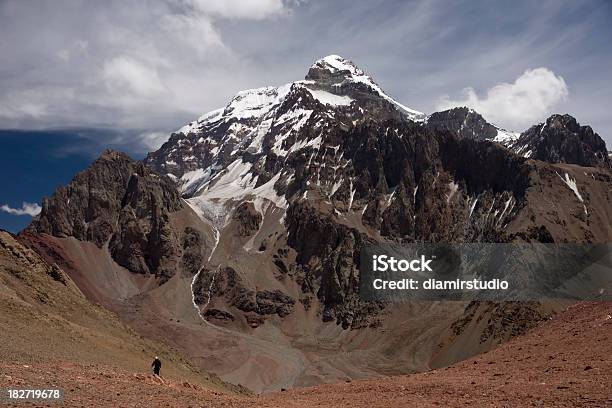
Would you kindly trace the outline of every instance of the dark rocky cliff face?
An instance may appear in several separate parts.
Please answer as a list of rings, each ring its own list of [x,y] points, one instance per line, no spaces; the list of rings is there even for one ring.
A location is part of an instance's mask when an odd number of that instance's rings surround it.
[[[184,205],[170,179],[158,175],[141,163],[133,160],[123,153],[107,151],[86,170],[78,174],[68,185],[58,188],[52,197],[44,199],[41,213],[27,229],[25,233],[43,233],[62,238],[69,237],[91,242],[100,247],[107,244],[111,254],[117,263],[136,273],[151,273],[166,279],[176,273],[170,266],[179,253],[178,237],[170,226],[169,214],[182,209]]]
[[[604,140],[588,126],[581,126],[572,116],[555,114],[551,116],[543,123],[533,126],[521,134],[505,131],[489,123],[478,113],[468,108],[462,107],[434,113],[427,118],[426,127],[433,130],[448,131],[462,138],[467,138],[475,140],[489,140],[497,142],[509,148],[522,157],[553,163],[562,163],[575,164],[583,166],[610,166],[610,158]]]
[[[360,249],[367,243],[374,244],[375,240],[353,228],[340,224],[329,214],[323,214],[307,202],[299,202],[290,206],[287,213],[288,245],[297,252],[296,262],[290,265],[290,269],[302,291],[302,299],[316,298],[322,304],[321,317],[323,321],[335,321],[345,329],[375,326],[378,321],[377,315],[384,308],[381,304],[362,301],[359,297],[359,277]]]
[[[489,123],[479,114],[473,110],[466,107],[460,107],[440,112],[436,112],[430,115],[427,121],[427,127],[434,130],[444,130],[453,132],[462,137],[470,138],[478,140],[489,139],[494,139],[497,135],[497,128]]]
[[[552,163],[566,163],[584,166],[611,166],[604,140],[589,126],[581,126],[573,116],[566,115],[553,115],[546,120],[546,122],[532,127],[522,134],[518,140],[511,145],[512,149],[522,156]]]
[[[382,122],[369,122],[346,131],[344,135],[337,135],[333,144],[339,144],[345,156],[354,158],[339,174],[352,183],[343,184],[330,196],[310,190],[306,199],[292,199],[285,220],[288,235],[287,244],[296,251],[296,260],[289,267],[297,277],[305,295],[313,295],[323,304],[322,319],[335,320],[345,328],[375,325],[382,305],[361,301],[358,294],[360,250],[364,244],[382,241],[407,242],[505,242],[509,240],[505,227],[526,204],[526,192],[530,184],[531,166],[522,158],[496,143],[456,137],[451,131],[435,131],[411,122],[390,120]],[[311,170],[300,162],[294,164],[296,172],[288,191],[299,191],[307,185]],[[348,207],[361,214],[361,225],[349,226],[343,215]],[[334,165],[332,157],[324,158],[325,169]]]

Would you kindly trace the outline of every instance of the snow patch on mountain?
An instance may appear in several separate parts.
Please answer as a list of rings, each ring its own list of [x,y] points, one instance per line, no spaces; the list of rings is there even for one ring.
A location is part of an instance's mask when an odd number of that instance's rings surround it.
[[[325,105],[337,106],[348,105],[354,100],[347,96],[336,95],[326,91],[309,89],[308,90],[312,95],[313,97]]]
[[[281,176],[282,173],[278,173],[268,181],[260,186],[256,187],[259,176],[254,176],[252,170],[253,163],[244,162],[241,157],[230,164],[227,169],[220,173],[218,177],[211,181],[207,187],[200,194],[197,198],[201,198],[207,200],[239,200],[247,197],[251,195],[268,200],[275,203],[280,208],[287,208],[287,202],[285,198],[277,193],[274,186]]]
[[[520,133],[516,132],[511,132],[503,129],[497,128],[497,134],[493,140],[493,141],[501,144],[505,146],[509,146],[510,145],[514,142],[520,137]]]
[[[263,116],[279,105],[290,91],[293,84],[290,83],[276,87],[271,86],[246,90],[237,93],[226,107],[214,110],[203,115],[196,121],[190,123],[182,127],[175,132],[184,134],[197,133],[203,126],[212,124],[216,122],[228,122],[231,120],[238,120],[259,118]],[[241,126],[241,123],[235,123],[236,126]]]
[[[209,112],[205,114],[200,117],[195,121],[191,122],[177,130],[176,133],[180,133],[187,134],[197,131],[203,123],[213,122],[221,117],[224,111],[224,108],[220,108]]]
[[[561,177],[558,172],[557,174],[568,188],[573,191],[575,195],[582,204],[584,209],[585,215],[588,215],[588,211],[585,204],[584,205],[584,200],[578,189],[577,185],[576,180],[571,178],[568,173],[565,173],[565,177]]]
[[[452,181],[448,183],[449,189],[449,193],[447,196],[447,202],[448,204],[458,190],[459,189],[459,185],[454,181]]]
[[[281,171],[265,183],[257,186],[259,176],[254,176],[252,163],[245,162],[240,158],[232,162],[228,167],[211,178],[198,191],[198,195],[192,197],[185,200],[200,218],[209,220],[216,229],[222,230],[227,223],[229,215],[234,207],[232,203],[247,200],[253,201],[257,211],[263,214],[265,209],[272,205],[283,211],[289,206],[284,196],[278,194],[274,186],[282,176]]]
[[[273,107],[279,104],[290,91],[292,84],[286,84],[279,87],[266,87],[248,90],[239,92],[225,109],[225,113],[229,114],[233,117],[238,119],[259,117],[270,111]]]

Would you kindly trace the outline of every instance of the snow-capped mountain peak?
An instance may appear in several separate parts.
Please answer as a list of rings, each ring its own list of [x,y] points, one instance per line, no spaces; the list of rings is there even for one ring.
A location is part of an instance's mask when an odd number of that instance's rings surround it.
[[[329,55],[316,61],[310,68],[313,69],[323,69],[328,71],[334,74],[341,72],[347,72],[351,75],[358,76],[364,75],[364,72],[356,66],[353,62],[342,57],[338,55]]]
[[[388,101],[411,120],[421,122],[425,120],[426,116],[424,113],[408,107],[400,103],[385,93],[382,89],[371,77],[367,75],[351,61],[340,56],[336,55],[330,55],[316,61],[311,67],[306,77],[307,80],[324,81],[331,82],[332,85],[340,89],[351,84],[363,87],[370,92]]]
[[[334,54],[318,60],[311,66],[305,79],[276,87],[264,87],[238,92],[224,108],[215,110],[180,128],[160,150],[149,155],[146,162],[176,181],[182,194],[196,208],[207,213],[222,213],[222,201],[256,196],[268,203],[274,203],[276,208],[284,208],[284,193],[296,175],[290,167],[285,167],[282,163],[306,160],[303,167],[309,175],[303,185],[294,185],[299,195],[314,187],[330,197],[343,185],[355,194],[347,174],[352,159],[344,149],[348,130],[371,121],[382,123],[386,120],[423,122],[425,115],[400,104],[386,94],[372,78],[350,61]]]
[[[374,96],[383,99],[409,119],[415,121],[420,122],[424,120],[426,115],[416,110],[409,108],[387,95],[375,81],[351,61],[337,55],[330,55],[316,61],[310,68],[304,80],[297,81],[276,87],[271,86],[241,91],[234,96],[226,107],[208,112],[196,120],[180,128],[175,132],[184,134],[197,133],[203,129],[208,124],[223,121],[247,120],[261,118],[280,105],[290,93],[305,90],[317,101],[326,106],[348,106],[356,99],[370,98]]]

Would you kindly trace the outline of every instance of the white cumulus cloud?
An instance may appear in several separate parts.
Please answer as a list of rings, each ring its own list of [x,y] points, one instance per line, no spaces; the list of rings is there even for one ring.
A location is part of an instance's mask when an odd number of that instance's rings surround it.
[[[10,214],[17,215],[28,215],[33,217],[39,214],[42,208],[36,203],[23,202],[21,208],[13,208],[6,204],[0,206],[0,211],[6,212]]]
[[[437,105],[437,110],[445,110],[453,107],[464,106],[472,108],[481,114],[488,120],[505,128],[521,130],[542,120],[548,116],[556,105],[567,98],[569,93],[565,80],[546,67],[527,70],[512,83],[501,83],[487,90],[486,95],[480,97],[472,87],[464,89],[465,96],[461,99],[453,100],[446,96],[442,98]]]

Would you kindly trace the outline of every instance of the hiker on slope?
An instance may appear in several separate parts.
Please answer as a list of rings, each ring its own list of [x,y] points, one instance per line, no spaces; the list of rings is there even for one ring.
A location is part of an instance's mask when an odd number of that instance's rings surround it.
[[[156,356],[151,366],[153,367],[153,373],[158,376],[160,375],[161,363],[161,362],[157,356]]]

